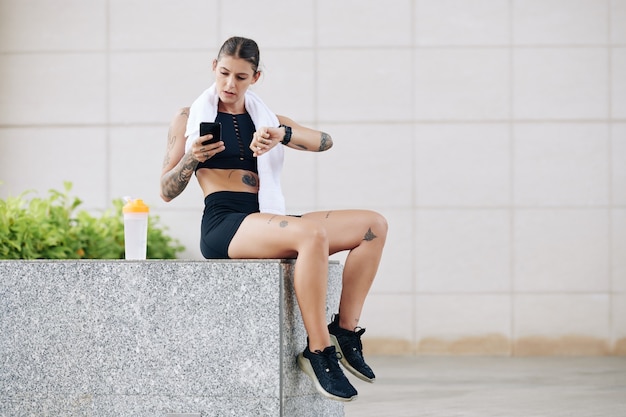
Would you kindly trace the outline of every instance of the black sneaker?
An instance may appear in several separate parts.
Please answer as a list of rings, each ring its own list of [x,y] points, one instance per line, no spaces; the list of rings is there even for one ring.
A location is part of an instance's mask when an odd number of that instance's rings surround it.
[[[334,346],[330,346],[321,351],[318,350],[312,353],[307,346],[304,351],[297,356],[297,362],[300,368],[310,377],[319,393],[331,399],[342,401],[351,401],[357,398],[357,391],[350,383],[339,366],[338,361],[340,354],[336,351]]]
[[[331,341],[341,355],[341,363],[345,368],[357,377],[367,382],[373,383],[375,380],[375,375],[371,368],[365,363],[362,352],[362,348],[361,337],[366,329],[357,327],[354,331],[347,330],[339,327],[339,315],[336,314],[333,321],[328,325]]]

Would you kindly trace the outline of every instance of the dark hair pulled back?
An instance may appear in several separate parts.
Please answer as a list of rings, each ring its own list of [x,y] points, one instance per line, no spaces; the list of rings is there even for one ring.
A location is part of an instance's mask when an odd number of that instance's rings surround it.
[[[219,61],[224,56],[230,56],[230,57],[242,59],[250,63],[254,72],[258,72],[258,70],[260,59],[260,52],[257,44],[254,40],[242,37],[235,36],[226,40],[220,49],[217,59]]]

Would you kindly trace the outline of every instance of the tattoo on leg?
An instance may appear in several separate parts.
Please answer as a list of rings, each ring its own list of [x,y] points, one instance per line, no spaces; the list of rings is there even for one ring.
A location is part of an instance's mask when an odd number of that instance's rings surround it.
[[[267,220],[267,224],[270,224],[272,221],[276,216],[275,214],[274,216],[270,217],[268,221]]]
[[[328,211],[326,214],[325,218],[329,218],[329,217],[332,212],[333,211]]]
[[[284,220],[280,222],[280,227],[283,228],[284,228],[288,226],[288,221]]]
[[[340,325],[340,327],[346,330],[355,331],[355,329],[358,327],[359,319],[358,317],[353,319],[352,320],[348,326],[346,327],[344,327]],[[349,321],[350,321],[350,319],[346,319]]]
[[[364,237],[363,240],[367,241],[371,241],[377,237],[372,231],[371,228],[369,228]]]

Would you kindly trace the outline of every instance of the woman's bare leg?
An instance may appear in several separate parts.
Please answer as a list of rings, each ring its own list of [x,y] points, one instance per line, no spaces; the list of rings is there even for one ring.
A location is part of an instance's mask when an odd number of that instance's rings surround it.
[[[245,218],[229,246],[229,257],[234,258],[297,258],[294,274],[294,288],[304,323],[309,339],[309,349],[313,352],[321,350],[331,345],[325,316],[328,269],[329,243],[325,230],[318,222],[294,217],[255,213]]]
[[[340,327],[351,330],[357,327],[364,303],[378,269],[387,235],[388,226],[385,218],[376,212],[365,210],[339,210],[335,211],[309,213],[303,216],[304,219],[315,221],[325,229],[329,244],[329,253],[331,254],[345,250],[350,251],[346,259],[343,272],[342,290],[339,308],[340,314]]]

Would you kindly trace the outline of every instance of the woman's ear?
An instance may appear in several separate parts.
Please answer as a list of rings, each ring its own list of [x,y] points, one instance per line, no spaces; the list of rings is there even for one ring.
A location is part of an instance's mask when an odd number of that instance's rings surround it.
[[[261,71],[257,71],[254,75],[253,77],[253,81],[252,84],[256,83],[260,77],[261,75]]]
[[[217,67],[217,59],[214,59],[212,65],[212,71],[215,72]]]

